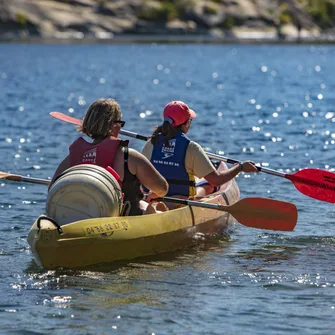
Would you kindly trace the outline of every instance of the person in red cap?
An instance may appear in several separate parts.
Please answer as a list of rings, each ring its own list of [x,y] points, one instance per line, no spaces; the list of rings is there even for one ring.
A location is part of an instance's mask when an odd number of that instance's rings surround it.
[[[181,101],[172,101],[165,106],[163,114],[164,119],[163,124],[156,128],[151,138],[145,145],[141,153],[147,157],[159,172],[165,177],[169,184],[169,190],[166,196],[200,197],[215,191],[217,186],[223,185],[232,179],[241,172],[258,172],[254,163],[250,161],[246,161],[233,166],[229,169],[216,169],[202,148],[199,144],[189,139],[186,135],[196,114],[188,105]],[[201,186],[195,184],[195,176],[199,178],[205,178]],[[148,200],[156,198],[156,194],[150,194]]]

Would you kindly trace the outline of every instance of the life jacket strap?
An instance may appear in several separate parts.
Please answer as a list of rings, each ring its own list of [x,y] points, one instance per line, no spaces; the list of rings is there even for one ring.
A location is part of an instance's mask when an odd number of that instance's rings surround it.
[[[196,186],[195,181],[189,181],[173,179],[167,179],[167,182],[170,184],[183,185],[187,185],[191,187],[195,187]]]

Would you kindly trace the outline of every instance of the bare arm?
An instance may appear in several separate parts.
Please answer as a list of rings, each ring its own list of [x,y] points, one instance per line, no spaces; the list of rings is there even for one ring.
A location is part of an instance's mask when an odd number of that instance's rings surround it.
[[[226,183],[238,175],[241,171],[248,172],[258,172],[258,170],[254,163],[250,161],[246,161],[244,162],[236,165],[225,171],[214,171],[203,177],[212,185],[215,186],[219,186],[225,183]]]
[[[185,165],[187,169],[195,174],[199,178],[204,177],[212,186],[219,186],[228,182],[238,175],[241,171],[248,172],[258,172],[257,168],[256,168],[254,163],[250,161],[246,161],[240,164],[234,166],[227,170],[221,171],[217,171],[214,167],[210,161],[208,157],[202,148],[198,143],[194,142],[190,142],[189,147],[186,153]]]
[[[52,178],[50,185],[52,185],[52,184],[59,175],[63,172],[70,167],[69,160],[69,156],[66,156],[63,160],[59,165],[56,170]]]
[[[131,173],[136,175],[141,184],[142,184],[147,188],[160,197],[164,196],[168,191],[168,184],[164,177],[160,174],[146,157],[140,153],[134,150],[129,149],[129,169]]]

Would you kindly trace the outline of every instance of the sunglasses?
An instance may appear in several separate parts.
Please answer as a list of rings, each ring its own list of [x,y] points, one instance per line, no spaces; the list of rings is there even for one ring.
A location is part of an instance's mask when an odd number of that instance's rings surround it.
[[[121,129],[123,126],[124,128],[124,126],[126,122],[127,121],[118,120],[113,121],[114,124],[120,124]]]

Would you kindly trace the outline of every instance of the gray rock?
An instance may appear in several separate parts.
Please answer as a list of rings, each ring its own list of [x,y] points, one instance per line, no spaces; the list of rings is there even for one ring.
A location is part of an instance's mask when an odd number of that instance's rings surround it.
[[[301,38],[305,36],[320,37],[333,40],[334,30],[330,28],[324,32],[315,24],[303,6],[296,0],[223,0],[219,1],[203,0],[194,1],[188,0],[180,0],[175,2],[175,7],[164,6],[162,1],[154,0],[31,0],[0,0],[0,38],[4,39],[27,38],[80,38],[115,38],[126,34],[141,35],[187,35],[194,36],[199,34],[220,39],[239,38],[236,31],[243,31],[242,36],[261,36],[263,31],[266,36],[272,36],[272,31],[277,31],[277,37],[286,38]],[[286,10],[293,19],[289,26],[284,26],[280,21],[280,6],[285,2]]]

